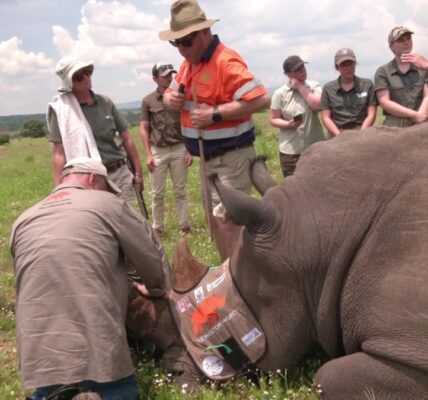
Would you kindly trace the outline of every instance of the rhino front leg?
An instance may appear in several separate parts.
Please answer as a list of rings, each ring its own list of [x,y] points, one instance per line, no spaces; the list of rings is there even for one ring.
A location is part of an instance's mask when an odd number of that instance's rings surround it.
[[[320,368],[316,374],[314,381],[316,387],[321,393],[322,398],[328,400],[420,400],[428,398],[428,376],[414,369],[395,362],[379,359],[363,353],[356,353],[329,361]]]

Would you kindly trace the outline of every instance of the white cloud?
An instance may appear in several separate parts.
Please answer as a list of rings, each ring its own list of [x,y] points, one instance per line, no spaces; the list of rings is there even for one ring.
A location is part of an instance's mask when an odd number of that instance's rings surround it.
[[[3,75],[12,77],[17,76],[28,76],[32,77],[51,73],[53,65],[53,61],[46,57],[43,53],[37,52],[25,52],[22,48],[22,40],[16,37],[13,37],[5,41],[0,42],[0,73]]]

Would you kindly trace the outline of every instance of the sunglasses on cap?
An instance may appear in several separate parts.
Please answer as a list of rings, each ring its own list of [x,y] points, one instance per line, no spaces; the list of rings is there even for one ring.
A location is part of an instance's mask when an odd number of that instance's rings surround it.
[[[89,67],[79,70],[74,74],[73,73],[72,80],[74,81],[81,82],[84,78],[84,76],[91,76],[93,72],[93,68]]]
[[[174,68],[172,64],[168,64],[164,65],[161,65],[157,70],[157,74],[163,73],[164,71],[169,70],[173,70]]]
[[[183,38],[178,39],[174,40],[170,40],[169,43],[175,47],[183,46],[182,47],[188,48],[192,47],[194,39],[200,31],[196,31],[188,35]]]

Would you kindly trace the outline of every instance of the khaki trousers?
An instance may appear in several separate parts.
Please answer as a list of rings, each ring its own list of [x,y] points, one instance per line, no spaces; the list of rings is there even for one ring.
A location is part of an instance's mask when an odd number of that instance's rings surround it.
[[[133,185],[133,176],[131,172],[126,164],[112,172],[107,173],[113,181],[121,190],[119,197],[126,202],[131,206],[137,201],[135,191]]]
[[[164,229],[164,213],[165,207],[164,202],[168,170],[170,175],[173,188],[175,203],[180,229],[184,228],[189,226],[188,217],[188,197],[186,188],[188,168],[185,163],[185,156],[186,150],[184,144],[180,143],[175,145],[162,147],[151,146],[151,149],[155,166],[155,171],[150,174],[151,178],[152,192],[152,202],[153,228],[160,229]]]

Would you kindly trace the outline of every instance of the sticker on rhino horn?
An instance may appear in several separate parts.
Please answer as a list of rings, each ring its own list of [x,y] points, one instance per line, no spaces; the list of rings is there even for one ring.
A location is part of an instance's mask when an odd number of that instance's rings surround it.
[[[204,359],[202,363],[202,367],[204,371],[209,377],[214,376],[216,376],[222,373],[224,366],[223,362],[219,357],[215,356],[209,356],[205,358]]]
[[[207,284],[207,288],[208,292],[212,291],[214,289],[222,283],[225,279],[226,274],[225,271],[222,275],[212,282]]]
[[[178,307],[181,313],[183,313],[187,311],[191,306],[191,304],[190,300],[188,296],[186,296],[182,298],[178,301]]]
[[[204,295],[204,291],[202,286],[201,286],[194,290],[194,297],[197,304],[198,304],[203,301],[205,296]]]

